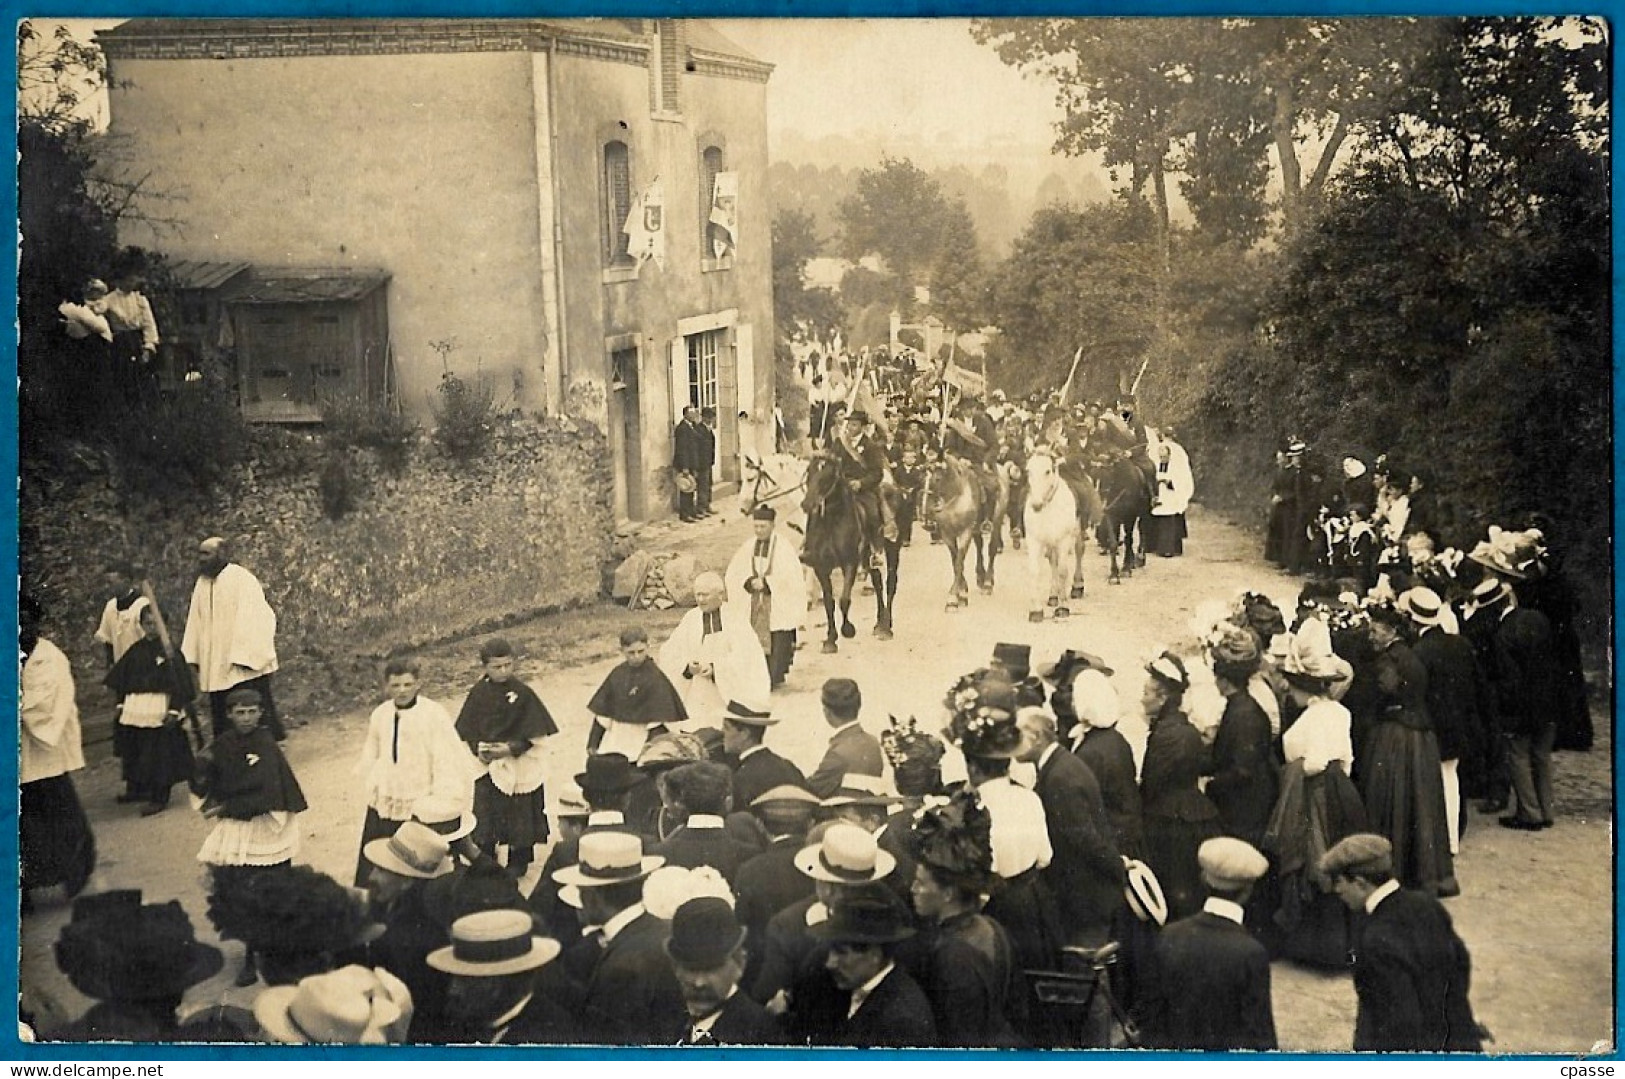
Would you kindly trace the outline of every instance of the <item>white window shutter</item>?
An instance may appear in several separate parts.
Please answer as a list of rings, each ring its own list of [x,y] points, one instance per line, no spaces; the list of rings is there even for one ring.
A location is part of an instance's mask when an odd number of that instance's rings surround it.
[[[764,418],[758,414],[754,353],[753,325],[742,323],[735,327],[737,410],[748,414],[737,420],[739,453],[743,457],[759,458],[757,436]]]
[[[673,425],[682,421],[684,409],[689,405],[689,384],[686,340],[680,336],[673,339],[670,344],[670,399]]]

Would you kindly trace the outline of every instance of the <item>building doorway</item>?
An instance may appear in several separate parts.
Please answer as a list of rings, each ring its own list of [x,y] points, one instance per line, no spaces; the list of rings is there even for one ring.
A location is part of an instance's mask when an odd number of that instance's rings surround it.
[[[611,354],[610,429],[612,441],[618,443],[613,450],[616,519],[643,520],[647,515],[644,499],[644,479],[642,461],[641,403],[638,348],[615,349]]]

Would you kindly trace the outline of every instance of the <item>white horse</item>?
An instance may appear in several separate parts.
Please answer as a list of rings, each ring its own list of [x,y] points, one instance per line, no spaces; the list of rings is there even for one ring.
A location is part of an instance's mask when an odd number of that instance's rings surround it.
[[[1029,455],[1026,466],[1028,490],[1025,512],[1025,528],[1032,599],[1029,609],[1029,620],[1035,623],[1044,622],[1047,608],[1053,608],[1055,619],[1069,618],[1068,598],[1082,593],[1072,587],[1081,541],[1076,498],[1070,485],[1058,474],[1056,458],[1040,448]]]

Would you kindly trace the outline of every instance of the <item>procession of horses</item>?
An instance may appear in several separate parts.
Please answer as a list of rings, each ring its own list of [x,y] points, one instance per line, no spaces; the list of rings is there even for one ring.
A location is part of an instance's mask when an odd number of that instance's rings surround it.
[[[1139,424],[1132,402],[1062,406],[1059,391],[1013,403],[995,390],[987,399],[965,395],[944,408],[910,393],[891,396],[878,415],[839,402],[815,411],[805,456],[782,452],[744,459],[741,512],[771,505],[790,534],[801,542],[801,559],[817,582],[825,616],[824,653],[832,653],[858,633],[849,616],[855,586],[875,597],[875,636],[893,638],[901,549],[912,542],[916,521],[931,543],[945,547],[953,574],[944,610],[958,612],[971,602],[966,563],[971,560],[978,592],[990,596],[996,587],[998,558],[1007,545],[1027,552],[1030,622],[1067,619],[1085,594],[1084,559],[1091,541],[1108,560],[1107,582],[1115,585],[1146,565],[1146,529],[1157,495],[1158,433]],[[864,506],[865,493],[872,489],[876,513]],[[876,447],[885,462],[874,476]]]

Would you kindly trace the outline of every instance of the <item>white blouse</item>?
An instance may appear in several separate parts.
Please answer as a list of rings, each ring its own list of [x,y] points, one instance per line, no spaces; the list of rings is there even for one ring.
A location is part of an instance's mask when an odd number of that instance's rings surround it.
[[[1283,751],[1287,761],[1302,760],[1306,776],[1322,774],[1332,760],[1343,762],[1345,774],[1352,769],[1354,758],[1351,736],[1351,715],[1348,709],[1335,701],[1319,699],[1312,702],[1283,736]]]

